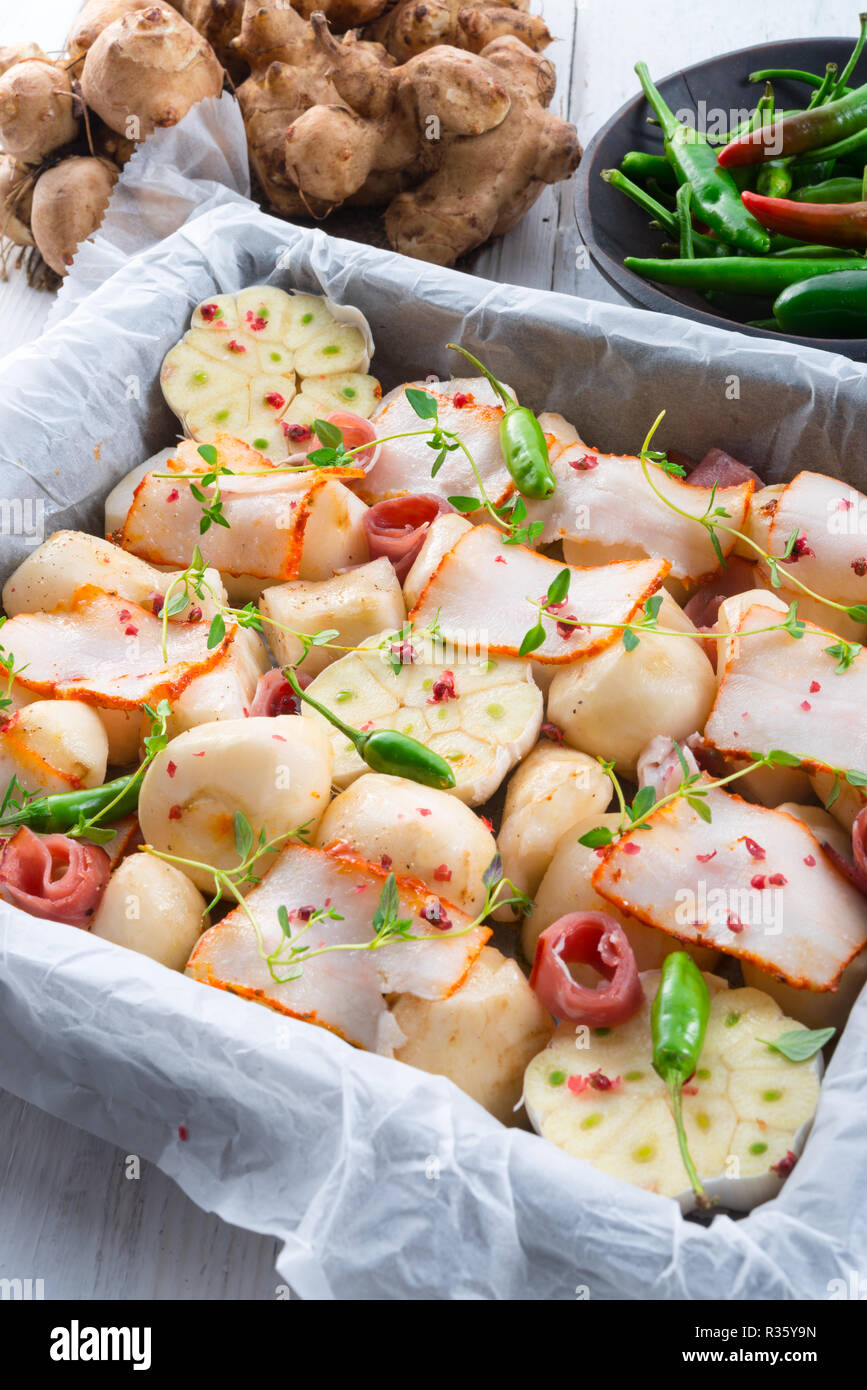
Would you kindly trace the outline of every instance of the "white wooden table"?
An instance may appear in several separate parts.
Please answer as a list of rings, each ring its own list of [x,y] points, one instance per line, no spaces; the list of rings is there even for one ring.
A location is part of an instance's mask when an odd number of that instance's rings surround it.
[[[126,1178],[123,1152],[10,1096],[0,1093],[0,1277],[44,1279],[46,1298],[268,1299],[276,1296],[275,1241],[233,1227],[197,1208],[160,1170],[143,1163],[139,1180]],[[855,33],[857,6],[844,0],[753,0],[664,0],[653,6],[642,0],[531,0],[560,42],[548,52],[559,68],[557,109],[576,123],[583,142],[637,89],[632,64],[643,57],[656,77],[725,51],[768,40],[822,34]],[[609,300],[619,298],[594,270],[576,266],[578,245],[571,182],[546,191],[530,214],[505,239],[475,256],[474,271],[489,278]],[[34,39],[48,51],[59,48],[80,0],[38,0],[36,7],[0,0],[0,45]],[[1,353],[37,336],[50,307],[51,297],[27,288],[20,273],[0,287]]]

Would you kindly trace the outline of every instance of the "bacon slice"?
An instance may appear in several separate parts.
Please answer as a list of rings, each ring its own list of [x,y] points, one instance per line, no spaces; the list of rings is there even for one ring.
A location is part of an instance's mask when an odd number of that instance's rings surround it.
[[[673,577],[695,583],[713,576],[720,567],[709,533],[695,520],[706,513],[711,495],[710,487],[697,486],[650,466],[648,470],[656,489],[688,516],[681,515],[657,496],[645,477],[639,458],[596,453],[580,442],[563,451],[552,466],[558,485],[550,500],[528,504],[529,519],[545,522],[539,543],[570,541],[569,559],[577,559],[581,548],[587,547],[596,563],[605,563],[597,551],[608,548],[618,556],[664,556],[670,563]],[[715,502],[729,513],[728,525],[740,530],[746,517],[753,485],[749,481],[717,490]],[[736,538],[722,531],[718,537],[724,556],[732,550]]]
[[[390,561],[399,580],[403,582],[422,547],[431,525],[438,515],[456,510],[438,496],[427,493],[388,499],[374,504],[368,511],[364,520],[372,560],[384,557]]]
[[[803,636],[796,640],[783,630],[736,638],[727,644],[718,693],[705,728],[705,741],[725,756],[742,756],[753,751],[763,753],[779,748],[799,757],[810,772],[830,767],[853,769],[867,773],[867,723],[863,717],[867,701],[867,652],[860,652],[845,672],[836,674],[838,659],[824,650],[838,642],[836,635],[807,622]],[[744,633],[780,622],[780,612],[759,603],[749,606],[733,626],[736,633]]]
[[[139,709],[144,702],[154,705],[160,698],[174,699],[195,679],[213,670],[229,651],[236,631],[230,627],[222,641],[209,652],[207,645],[209,621],[167,624],[167,661],[162,658],[162,623],[149,609],[87,585],[76,592],[67,609],[46,613],[21,614],[9,620],[4,629],[4,644],[15,654],[17,684],[31,691],[56,698],[74,698],[103,707],[127,710]]]
[[[477,495],[478,483],[466,455],[460,450],[448,453],[435,478],[430,475],[437,454],[428,447],[430,437],[419,434],[389,441],[389,435],[423,430],[425,422],[416,414],[406,397],[407,386],[426,391],[437,400],[439,422],[443,428],[459,434],[476,463],[488,494],[500,505],[515,488],[500,450],[499,429],[504,411],[486,382],[476,379],[428,384],[421,382],[409,383],[386,397],[372,418],[381,443],[378,461],[355,491],[368,503],[407,494],[433,493],[445,499],[453,495]]]
[[[0,897],[34,916],[88,929],[107,885],[111,869],[110,856],[100,847],[84,843],[61,834],[39,836],[23,825],[7,843],[0,857]]]
[[[187,973],[200,981],[262,1003],[278,1012],[324,1026],[357,1046],[389,1055],[406,1040],[389,1013],[384,994],[407,993],[431,1000],[447,998],[458,989],[491,933],[486,927],[476,927],[465,936],[438,939],[447,921],[458,931],[472,922],[461,910],[433,894],[420,880],[401,876],[397,880],[400,902],[399,917],[412,919],[412,935],[428,939],[416,942],[394,941],[373,952],[340,951],[308,960],[300,978],[288,983],[275,982],[260,952],[256,933],[242,909],[235,909],[200,938],[188,963]],[[372,923],[388,871],[336,846],[326,851],[290,843],[279,855],[261,885],[248,892],[245,899],[261,927],[264,953],[273,952],[283,938],[277,908],[287,907],[294,936],[302,928],[310,910],[329,906],[341,919],[324,918],[315,923],[302,939],[314,950],[323,945],[364,943],[376,935]],[[440,931],[421,915],[424,911],[441,922]],[[275,966],[277,975],[288,975],[288,969]]]
[[[773,556],[783,557],[790,537],[795,536],[793,573],[816,592],[843,604],[867,603],[867,537],[864,520],[867,515],[867,497],[851,486],[822,474],[805,471],[798,474],[782,491],[772,517],[767,548]],[[781,568],[781,577],[786,588],[786,568],[793,563],[790,558]]]
[[[551,582],[564,566],[523,546],[504,546],[496,528],[481,524],[464,533],[439,564],[410,615],[411,622],[422,626],[438,618],[442,638],[459,648],[472,649],[483,647],[493,654],[517,656],[524,636],[537,622],[537,611],[528,600],[544,597]],[[627,624],[662,583],[670,567],[665,560],[649,559],[640,561],[625,561],[588,569],[572,567],[570,588],[565,606],[542,617],[546,633],[545,643],[532,652],[532,660],[547,664],[568,664],[600,650],[621,637],[621,629],[604,624]],[[584,623],[604,626],[557,628],[558,620],[573,616]]]
[[[713,818],[709,824],[681,798],[657,810],[648,820],[649,829],[621,840],[609,850],[591,879],[596,893],[622,910],[682,941],[712,947],[753,964],[793,986],[821,992],[834,989],[847,963],[867,944],[867,903],[839,870],[807,827],[786,813],[750,803],[720,789],[709,788],[706,800]]]
[[[538,940],[530,982],[540,1001],[554,1017],[590,1026],[613,1026],[624,1023],[638,1011],[643,1001],[643,993],[634,953],[624,930],[619,922],[603,913],[584,910],[564,916],[543,931]],[[590,965],[604,978],[596,989],[577,983],[567,967],[574,963]]]

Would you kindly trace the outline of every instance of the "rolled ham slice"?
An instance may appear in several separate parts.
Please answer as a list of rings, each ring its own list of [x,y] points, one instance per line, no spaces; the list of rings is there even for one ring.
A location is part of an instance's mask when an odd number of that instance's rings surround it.
[[[481,524],[464,533],[439,564],[410,615],[411,622],[422,627],[437,618],[444,640],[463,650],[484,649],[494,655],[517,656],[525,634],[535,626],[538,614],[527,598],[544,597],[551,582],[564,566],[523,546],[504,546],[497,528]],[[541,619],[547,635],[543,644],[532,652],[532,660],[546,664],[569,664],[621,640],[622,629],[604,624],[627,624],[662,583],[670,567],[664,559],[649,559],[640,561],[625,561],[588,569],[571,567],[570,589],[564,605]],[[557,626],[566,616],[604,625],[591,627]]]
[[[552,466],[558,485],[550,500],[528,504],[528,519],[545,523],[539,543],[569,542],[568,558],[580,562],[580,550],[587,549],[587,564],[602,564],[608,559],[659,555],[669,560],[673,578],[699,584],[720,570],[719,562],[708,532],[697,520],[706,513],[712,490],[650,468],[654,486],[681,511],[675,511],[657,496],[645,477],[639,458],[599,453],[580,442],[563,451]],[[717,489],[715,505],[725,507],[731,518],[726,524],[741,530],[754,486],[750,480]],[[720,530],[718,537],[723,554],[730,554],[736,538]]]
[[[620,910],[685,942],[714,948],[752,964],[795,987],[821,992],[833,990],[848,962],[867,945],[867,902],[836,866],[808,827],[788,814],[751,803],[718,788],[708,788],[706,803],[712,818],[709,824],[681,798],[656,811],[648,820],[649,829],[621,839],[609,850],[591,878],[595,892]]]
[[[456,510],[435,494],[426,493],[387,499],[371,506],[364,519],[364,526],[367,533],[371,560],[385,557],[390,561],[399,580],[403,582],[423,545],[431,525],[438,515]]]
[[[253,701],[249,713],[251,717],[265,716],[274,717],[285,714],[301,715],[301,702],[280,668],[275,668],[260,676]],[[296,673],[296,678],[303,689],[310,684],[310,676],[304,673]]]
[[[716,623],[721,605],[728,598],[756,588],[756,564],[737,556],[730,556],[726,568],[722,568],[709,582],[693,593],[684,606],[684,612],[697,628],[711,629]],[[706,649],[716,649],[716,642],[706,644]]]
[[[749,606],[734,624],[734,633],[754,632],[728,642],[718,692],[705,727],[705,742],[725,756],[734,757],[780,749],[799,757],[809,772],[832,766],[867,773],[867,652],[861,650],[845,673],[836,673],[838,660],[825,650],[839,641],[835,634],[807,622],[801,639],[794,639],[785,631],[754,633],[759,629],[780,622],[780,612],[758,603]]]
[[[861,892],[867,894],[867,806],[857,814],[852,827],[852,844],[855,880]]]
[[[200,938],[187,965],[187,974],[203,982],[258,1001],[279,1012],[324,1026],[357,1046],[389,1055],[406,1040],[388,1010],[384,995],[406,993],[433,1000],[446,998],[459,988],[491,933],[480,926],[453,940],[441,935],[443,929],[463,929],[472,921],[461,910],[437,896],[418,880],[398,875],[399,917],[412,919],[412,933],[425,941],[394,941],[373,952],[340,951],[308,960],[300,978],[287,983],[276,982],[262,957],[255,931],[242,909],[235,909]],[[388,871],[336,846],[326,851],[290,843],[277,857],[263,882],[245,897],[260,926],[265,954],[274,950],[283,938],[277,909],[286,906],[294,935],[314,910],[328,906],[340,917],[320,919],[302,939],[314,949],[327,944],[363,943],[374,937],[373,919]],[[289,974],[287,968],[275,968],[278,975]]]
[[[540,1001],[554,1017],[593,1027],[609,1027],[624,1023],[639,1010],[644,999],[634,953],[624,930],[619,922],[604,913],[584,910],[564,916],[543,931],[538,940],[530,983]],[[596,989],[580,984],[572,978],[568,966],[573,963],[590,965],[604,978]]]
[[[6,901],[36,917],[50,919],[80,928],[88,929],[107,885],[111,869],[110,857],[102,848],[59,834],[39,836],[23,825],[7,843],[0,857],[0,894]]]
[[[787,567],[812,589],[828,598],[849,605],[867,601],[867,496],[849,485],[822,474],[805,471],[798,474],[782,491],[772,517],[767,548],[773,556],[783,556],[789,539],[794,533],[797,537],[791,559],[783,563],[779,571],[785,588]]]
[[[327,416],[327,422],[341,430],[344,448],[349,451],[370,443],[371,447],[354,456],[351,462],[354,468],[368,470],[375,463],[378,453],[376,445],[377,437],[376,428],[370,420],[348,411],[335,411]],[[310,452],[321,447],[318,440],[314,440]]]
[[[56,698],[74,698],[106,708],[137,711],[145,702],[154,706],[159,699],[176,699],[194,679],[215,669],[231,649],[236,629],[230,626],[221,642],[208,651],[209,621],[167,623],[167,660],[162,657],[163,624],[151,610],[87,585],[77,591],[67,608],[48,613],[25,613],[10,619],[4,628],[4,644],[15,656],[17,685],[41,695]]]
[[[697,466],[688,474],[687,481],[689,485],[709,488],[716,484],[718,489],[725,489],[751,482],[757,491],[766,485],[758,474],[751,468],[720,449],[714,448],[708,452]]]

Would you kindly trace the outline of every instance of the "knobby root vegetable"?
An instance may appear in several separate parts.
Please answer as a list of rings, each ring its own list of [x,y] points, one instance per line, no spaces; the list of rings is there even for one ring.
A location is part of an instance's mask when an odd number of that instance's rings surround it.
[[[241,81],[247,74],[247,67],[233,43],[240,31],[245,4],[245,0],[174,0],[174,6],[181,14],[210,44],[223,67],[227,70],[234,81]]]
[[[330,78],[331,57],[317,42],[313,28],[301,14],[276,0],[265,3],[248,0],[239,36],[234,41],[235,48],[251,66],[251,76],[239,87],[237,95],[245,122],[251,166],[269,204],[285,217],[300,214],[324,215],[329,209],[329,200],[322,201],[299,191],[287,167],[285,155],[285,132],[300,115],[317,104],[339,107],[343,104]],[[339,42],[377,68],[386,68],[392,61],[378,44],[360,43],[350,34]]]
[[[77,16],[67,35],[66,50],[74,65],[74,70],[80,70],[81,61],[105,28],[130,12],[152,8],[155,0],[87,0]]]
[[[47,155],[74,140],[78,132],[79,122],[75,112],[71,79],[63,66],[46,59],[33,58],[14,63],[0,78],[0,142],[5,152],[22,164],[37,164]]]
[[[365,30],[365,37],[382,43],[393,56],[402,62],[439,44],[447,44],[477,52],[494,39],[506,35],[513,35],[535,51],[545,48],[552,38],[542,17],[527,13],[527,0],[491,3],[487,0],[426,0],[422,5],[415,0],[401,0]]]
[[[524,1070],[538,1047],[548,1041],[554,1028],[551,1018],[537,1000],[519,967],[493,947],[485,947],[472,967],[463,986],[447,999],[433,1002],[402,993],[394,1005],[393,1016],[408,1040],[394,1053],[398,1059],[426,1071],[447,1077],[506,1125],[520,1122],[514,1112],[521,1095]]]
[[[224,72],[210,45],[174,10],[153,4],[145,10],[129,12],[103,29],[87,52],[80,78],[84,100],[111,129],[128,139],[141,140],[157,128],[175,125],[193,105],[204,98],[220,96]]]
[[[19,44],[0,46],[0,75],[6,73],[9,68],[18,63],[27,59],[38,59],[46,61],[51,61],[38,44],[32,43]]]
[[[321,296],[294,294],[269,286],[253,286],[235,295],[216,296],[196,307],[189,332],[164,358],[160,378],[166,400],[193,438],[209,442],[228,432],[278,462],[317,445],[310,424],[342,407],[367,418],[379,403],[381,389],[376,379],[366,374],[374,344],[365,318],[355,309],[335,305]]]
[[[79,246],[95,232],[102,222],[118,173],[117,168],[106,159],[87,156],[73,156],[48,169],[38,177],[33,196],[31,226],[34,239],[47,264],[63,277],[72,263]]]
[[[709,1196],[729,1208],[744,1211],[775,1196],[805,1142],[818,1100],[822,1058],[793,1062],[766,1045],[800,1025],[784,1015],[774,1000],[756,988],[728,989],[720,979],[706,977],[712,995],[708,1028],[695,1075],[683,1089],[683,1112],[689,1151]],[[694,1208],[695,1200],[678,1147],[668,1087],[653,1070],[650,1011],[660,978],[654,971],[642,977],[645,999],[640,1012],[623,1025],[597,1031],[562,1023],[549,1046],[526,1069],[523,1098],[533,1127],[545,1138],[610,1175],[679,1200],[684,1211]]]
[[[546,111],[556,84],[553,66],[510,34],[488,43],[478,55],[441,44],[390,70],[362,46],[343,46],[329,33],[323,16],[316,14],[312,21],[320,46],[332,61],[332,82],[349,110],[319,104],[298,117],[286,135],[286,170],[303,195],[336,205],[357,194],[374,175],[393,177],[409,170],[419,186],[396,195],[386,211],[386,231],[393,248],[406,254],[447,266],[489,237],[507,231],[536,200],[543,186],[569,176],[581,157],[575,129]]]
[[[0,239],[5,238],[20,247],[33,247],[35,243],[30,227],[33,192],[33,173],[6,154],[0,158]]]
[[[91,934],[147,956],[176,971],[182,971],[199,937],[209,924],[204,898],[188,877],[175,866],[144,853],[135,853],[122,860],[112,875],[91,927]]]

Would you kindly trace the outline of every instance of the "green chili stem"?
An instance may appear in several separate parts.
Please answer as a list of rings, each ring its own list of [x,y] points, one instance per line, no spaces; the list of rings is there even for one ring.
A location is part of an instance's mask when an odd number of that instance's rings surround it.
[[[831,94],[831,99],[836,100],[847,92],[847,84],[860,57],[867,39],[867,13],[863,13],[859,15],[860,27],[860,32],[852,53],[843,69]]]
[[[683,1080],[678,1073],[672,1073],[668,1079],[679,1147],[683,1163],[699,1207],[706,1210],[711,1203],[699,1178],[688,1148],[684,1126],[682,1107],[682,1092]]]
[[[504,385],[475,357],[464,348],[453,343],[447,343],[446,348],[457,352],[462,355],[483,374],[502,401],[506,410],[514,409],[518,403],[515,397],[510,396]]]

